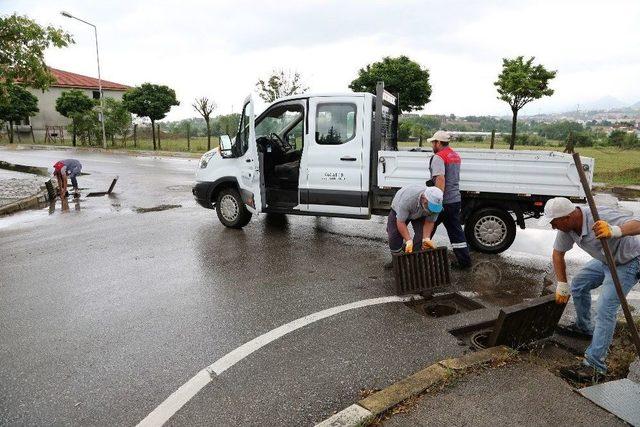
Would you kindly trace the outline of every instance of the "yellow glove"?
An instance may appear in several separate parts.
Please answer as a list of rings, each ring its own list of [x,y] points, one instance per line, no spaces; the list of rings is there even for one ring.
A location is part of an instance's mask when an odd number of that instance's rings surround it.
[[[570,295],[570,289],[568,283],[564,282],[557,282],[555,296],[555,300],[557,304],[565,304],[568,302]]]
[[[612,226],[604,220],[600,220],[595,222],[592,228],[595,233],[597,239],[602,239],[616,237],[614,238],[618,238],[622,236],[621,230],[619,226]]]
[[[409,240],[405,242],[405,246],[404,251],[406,254],[409,254],[413,252],[413,241],[411,240]]]
[[[423,238],[422,240],[422,244],[421,248],[422,250],[431,249],[435,249],[436,247],[436,245],[428,238]]]

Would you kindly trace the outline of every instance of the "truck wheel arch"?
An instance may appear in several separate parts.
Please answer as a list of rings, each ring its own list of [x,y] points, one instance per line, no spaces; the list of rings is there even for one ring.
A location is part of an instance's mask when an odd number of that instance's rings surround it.
[[[215,206],[219,193],[224,189],[229,188],[233,188],[240,192],[238,183],[236,177],[222,177],[211,183],[209,195],[209,199],[211,202],[212,206]]]

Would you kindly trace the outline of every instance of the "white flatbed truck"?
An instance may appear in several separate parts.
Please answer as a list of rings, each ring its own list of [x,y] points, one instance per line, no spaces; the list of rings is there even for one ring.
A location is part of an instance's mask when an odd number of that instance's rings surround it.
[[[256,118],[251,96],[244,101],[237,137],[233,140],[223,135],[219,147],[204,154],[200,160],[193,192],[197,202],[205,208],[216,209],[218,217],[226,227],[241,228],[250,221],[252,214],[271,213],[369,219],[373,215],[387,215],[395,192],[404,185],[423,184],[430,178],[428,167],[432,151],[418,148],[399,151],[397,147],[398,98],[384,90],[384,83],[378,83],[377,94],[354,93],[315,95],[305,94],[278,99]],[[460,149],[453,146],[461,157],[460,188],[462,195],[462,214],[467,240],[474,249],[487,253],[499,253],[511,246],[516,234],[516,225],[525,229],[525,219],[539,217],[547,200],[558,195],[582,203],[585,196],[571,155],[543,150],[520,150]],[[581,158],[587,177],[592,181],[594,165],[593,158]]]

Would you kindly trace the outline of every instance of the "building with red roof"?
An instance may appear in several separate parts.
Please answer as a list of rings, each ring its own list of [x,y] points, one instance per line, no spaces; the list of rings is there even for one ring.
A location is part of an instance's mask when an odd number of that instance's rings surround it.
[[[40,111],[33,117],[25,118],[18,127],[19,131],[30,132],[32,127],[37,138],[44,138],[47,127],[57,129],[63,133],[71,121],[57,112],[55,108],[56,101],[61,95],[63,91],[73,90],[72,89],[81,91],[91,98],[98,100],[100,96],[98,79],[96,78],[49,67],[50,72],[55,77],[55,82],[51,84],[48,90],[44,91],[37,89],[29,88],[29,91],[38,98],[38,107]],[[125,91],[131,88],[127,85],[106,80],[102,80],[102,84],[103,94],[105,98],[110,97],[120,100]]]

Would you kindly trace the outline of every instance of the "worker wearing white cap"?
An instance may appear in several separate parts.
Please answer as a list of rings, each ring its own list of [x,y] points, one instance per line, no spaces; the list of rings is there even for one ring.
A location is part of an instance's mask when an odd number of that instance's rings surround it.
[[[395,195],[392,201],[387,223],[387,230],[389,241],[389,247],[392,254],[397,254],[402,252],[409,253],[413,252],[414,246],[424,249],[436,248],[429,237],[439,213],[442,209],[443,192],[436,187],[414,185],[401,188]],[[412,240],[408,228],[410,222],[415,232]]]
[[[576,206],[566,198],[559,197],[548,200],[545,207],[541,224],[549,224],[558,231],[554,244],[552,259],[557,280],[556,295],[556,303],[566,303],[572,295],[577,317],[575,323],[558,327],[558,332],[591,340],[581,364],[561,369],[563,375],[579,382],[586,382],[600,378],[606,373],[607,367],[605,361],[615,330],[617,312],[620,305],[613,280],[604,255],[600,239],[608,239],[623,292],[626,295],[640,279],[640,216],[634,216],[629,212],[607,206],[597,206],[601,220],[594,223],[590,208],[583,206]],[[565,259],[565,253],[572,248],[575,243],[593,258],[578,273],[568,286]],[[591,291],[600,287],[600,294],[597,302],[595,324],[591,319]]]

